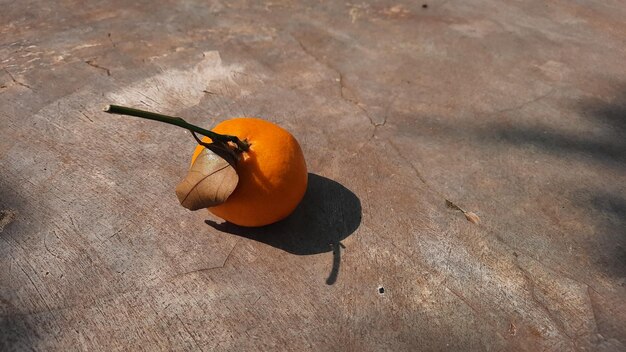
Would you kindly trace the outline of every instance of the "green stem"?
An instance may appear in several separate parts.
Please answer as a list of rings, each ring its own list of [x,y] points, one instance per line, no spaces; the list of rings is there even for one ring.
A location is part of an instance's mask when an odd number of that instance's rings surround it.
[[[189,123],[179,117],[174,117],[151,112],[133,108],[115,105],[109,105],[105,107],[104,112],[115,114],[125,115],[148,119],[162,122],[181,127],[193,132],[209,137],[212,140],[221,142],[225,144],[233,141],[241,151],[247,151],[249,148],[249,144],[245,141],[240,140],[237,136],[225,135],[219,134],[202,128]]]

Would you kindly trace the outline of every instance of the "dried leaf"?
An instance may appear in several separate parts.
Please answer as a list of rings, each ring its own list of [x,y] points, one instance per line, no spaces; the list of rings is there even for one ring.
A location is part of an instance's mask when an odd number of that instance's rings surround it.
[[[467,220],[475,224],[479,224],[480,220],[480,218],[475,213],[471,212],[464,212],[464,214]]]
[[[452,209],[463,211],[461,208],[449,200],[445,198],[446,206]]]
[[[191,167],[187,175],[179,184],[176,188],[176,193],[181,205],[190,210],[196,210],[218,205],[226,201],[235,189],[239,179],[236,171],[234,167],[235,161],[231,154],[225,153],[223,147],[211,146],[208,148],[204,148]]]
[[[510,325],[510,326],[508,331],[510,335],[515,336],[517,331],[517,328],[515,324],[511,322]]]
[[[460,211],[464,214],[467,220],[475,224],[479,224],[480,220],[480,219],[476,213],[470,212],[467,211],[455,204],[451,201],[445,198],[446,206],[449,208]]]
[[[14,221],[17,215],[17,211],[10,209],[6,210],[4,210],[0,211],[0,233],[2,233],[5,227],[9,224]]]

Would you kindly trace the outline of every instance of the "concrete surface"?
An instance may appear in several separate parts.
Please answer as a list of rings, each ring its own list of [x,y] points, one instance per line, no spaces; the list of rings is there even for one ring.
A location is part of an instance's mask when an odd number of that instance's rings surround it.
[[[2,2],[0,18],[0,350],[105,350],[277,350],[428,351],[432,350],[621,351],[626,350],[626,5],[623,1],[435,1],[421,2],[169,1],[30,1]],[[302,145],[313,181],[304,202],[291,219],[267,229],[246,230],[222,223],[205,212],[190,212],[179,206],[173,188],[183,176],[195,143],[189,134],[174,127],[99,112],[106,103],[118,103],[180,116],[207,127],[233,115],[261,116],[291,130]],[[457,210],[446,206],[446,199],[481,218],[479,225],[470,222]]]

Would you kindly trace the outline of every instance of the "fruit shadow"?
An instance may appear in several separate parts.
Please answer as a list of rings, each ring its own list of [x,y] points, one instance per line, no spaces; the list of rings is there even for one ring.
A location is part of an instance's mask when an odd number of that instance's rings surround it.
[[[340,242],[355,232],[361,223],[362,212],[360,199],[352,192],[342,185],[330,179],[309,172],[307,189],[303,199],[294,212],[284,220],[267,226],[256,228],[241,227],[227,222],[219,223],[209,220],[204,221],[217,230],[257,241],[296,255],[308,255],[333,252],[333,266],[326,283],[332,285],[337,280],[341,258],[341,248],[345,248]]]

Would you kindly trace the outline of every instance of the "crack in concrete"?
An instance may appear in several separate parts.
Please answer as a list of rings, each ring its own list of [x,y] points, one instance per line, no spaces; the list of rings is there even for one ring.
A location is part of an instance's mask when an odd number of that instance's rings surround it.
[[[94,121],[85,113],[81,111],[80,113],[88,120],[93,123]]]
[[[13,75],[8,69],[4,68],[3,69],[9,76],[14,84],[16,84],[22,86],[31,90],[33,90],[33,88],[27,84],[24,83],[16,79]],[[6,86],[7,85],[3,86],[6,87]]]
[[[382,123],[376,123],[370,114],[368,110],[364,107],[362,103],[356,99],[346,96],[344,90],[352,91],[345,82],[345,78],[343,73],[332,65],[326,61],[320,58],[311,51],[303,44],[301,40],[292,35],[290,36],[296,41],[303,52],[314,59],[317,62],[331,70],[335,72],[339,76],[338,80],[340,93],[340,98],[354,106],[358,109],[362,111],[364,115],[368,118],[369,122],[373,127],[373,132],[370,137],[371,139],[375,134],[377,128],[385,125],[387,121],[387,116],[385,116]]]
[[[594,333],[599,333],[598,322],[597,318],[596,309],[594,306],[593,298],[592,298],[590,290],[595,292],[591,286],[587,285],[587,295],[589,299],[589,305],[591,309],[593,319],[594,327]]]
[[[112,47],[116,47],[116,44],[112,41],[111,34],[112,33],[108,33],[107,36],[108,39],[112,46]]]
[[[500,235],[490,228],[486,227],[486,231],[509,250],[520,254],[516,254],[516,256],[522,254],[529,258],[533,261],[537,263],[545,269],[555,273],[582,286],[586,286],[594,292],[599,296],[604,299],[604,296],[597,291],[593,286],[586,282],[582,280],[574,278],[571,274],[560,269],[547,264],[538,258],[532,253],[522,248],[515,247],[505,241]],[[524,226],[524,229],[529,233],[533,231],[527,226]]]
[[[235,249],[239,243],[239,240],[237,240],[235,244],[233,246],[229,252],[227,256],[223,262],[221,266],[221,268],[225,267],[226,264],[231,257],[232,254]]]
[[[537,102],[550,96],[558,89],[556,88],[552,88],[547,92],[527,101],[515,106],[499,110],[492,113],[489,115],[497,115],[515,111],[520,110],[526,107],[527,106]]]
[[[449,287],[445,281],[441,283],[447,290],[459,299],[467,306],[479,316],[481,315],[481,312],[468,301],[465,297],[455,290]],[[489,322],[491,321],[487,319],[485,319]]]
[[[402,153],[400,149],[391,139],[387,139],[387,141],[397,153],[411,168],[419,180],[425,185],[428,190],[444,200],[445,204],[450,208],[460,211],[465,216],[467,220],[477,225],[477,222],[472,221],[471,216],[472,215],[476,216],[474,213],[467,211],[459,206],[453,202],[449,200],[449,198],[438,191],[428,183],[417,167]],[[469,217],[468,214],[471,214]]]
[[[205,350],[201,348],[200,345],[195,337],[190,331],[177,313],[175,315],[177,319],[181,324],[186,333],[189,335],[197,349],[202,352]]]
[[[194,273],[224,268],[231,257],[232,254],[239,243],[239,239],[233,246],[229,252],[227,256],[221,265],[207,268],[202,268],[193,270],[175,275],[170,278],[175,278],[183,276]]]
[[[88,65],[98,69],[103,70],[106,72],[107,76],[111,76],[111,73],[109,69],[105,67],[99,65],[93,60],[88,60],[84,62]]]
[[[13,313],[5,315],[0,315],[0,319],[9,317],[10,316],[30,316],[45,313],[52,313],[65,311],[71,309],[81,309],[86,310],[101,305],[108,300],[113,300],[128,294],[149,291],[160,286],[164,283],[170,282],[172,280],[192,273],[214,269],[223,268],[223,266],[217,266],[215,267],[199,269],[171,276],[163,279],[162,283],[151,285],[143,285],[143,288],[130,289],[103,295],[95,297],[85,302],[73,304],[61,305],[55,307],[51,307],[44,301],[45,309],[33,310],[21,313]],[[39,290],[35,287],[36,292],[41,296]]]
[[[47,244],[47,240],[48,234],[45,234],[43,240],[44,246],[47,252],[51,254],[51,255],[59,260],[61,260],[63,259],[49,249],[49,247]],[[54,235],[58,238],[58,236]]]
[[[432,188],[425,179],[421,173],[409,159],[404,156],[400,149],[391,139],[387,139],[387,141],[396,151],[399,156],[411,167],[415,174],[422,183],[428,188],[439,196],[443,196],[440,193],[433,189]],[[446,196],[442,198],[446,199]]]
[[[516,265],[522,274],[529,286],[528,290],[531,297],[534,302],[541,308],[542,308],[548,317],[554,324],[558,330],[571,340],[574,344],[575,349],[578,350],[575,344],[572,336],[568,333],[566,328],[563,322],[558,319],[548,307],[547,305],[538,298],[535,292],[536,285],[534,281],[531,276],[530,272],[522,267],[516,259]]]
[[[480,320],[484,321],[493,328],[496,333],[499,337],[503,338],[503,337],[498,330],[498,327],[494,323],[492,319],[487,318],[483,317],[483,315],[480,310],[475,307],[461,294],[447,285],[447,279],[441,283],[444,287],[446,289],[460,300],[464,304],[472,310]]]
[[[22,313],[14,313],[11,315],[28,316],[44,313],[53,313],[75,308],[88,309],[99,305],[106,300],[118,298],[130,293],[136,292],[149,291],[159,286],[163,283],[172,281],[173,280],[193,273],[223,268],[225,267],[235,249],[238,245],[240,241],[238,239],[221,265],[219,266],[198,269],[178,274],[168,277],[162,279],[162,283],[154,285],[145,285],[141,288],[126,290],[103,295],[99,297],[95,297],[89,302],[65,305],[61,305],[56,307],[50,307],[45,299],[44,301],[45,309],[39,310],[34,310]],[[43,297],[38,288],[28,274],[20,267],[24,272],[33,285],[36,291],[43,300]],[[0,315],[0,319],[8,317],[10,315]]]
[[[433,267],[433,270],[444,278],[436,285],[437,287],[442,286],[453,295],[457,297],[461,302],[473,311],[476,315],[477,319],[484,321],[492,327],[494,328],[494,330],[498,336],[503,337],[498,331],[498,327],[494,325],[493,321],[491,319],[484,317],[480,310],[473,305],[466,297],[456,290],[451,288],[448,284],[448,279],[443,272]],[[396,250],[406,257],[408,261],[413,262],[415,256],[410,255],[407,253],[393,242],[390,242],[391,245],[396,248]],[[447,254],[449,254],[452,249],[451,247]],[[448,267],[447,272],[451,271]]]

